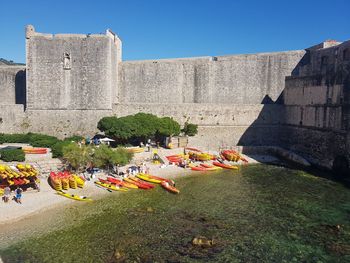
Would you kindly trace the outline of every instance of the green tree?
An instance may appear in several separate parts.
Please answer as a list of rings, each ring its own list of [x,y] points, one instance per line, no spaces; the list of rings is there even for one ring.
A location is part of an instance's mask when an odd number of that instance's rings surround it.
[[[157,133],[158,135],[163,136],[168,136],[179,135],[180,131],[180,126],[178,122],[169,117],[164,117],[159,119],[158,118]]]
[[[139,143],[140,141],[144,141],[149,138],[152,138],[165,136],[178,135],[180,132],[180,125],[176,121],[171,118],[167,117],[159,118],[153,114],[141,113],[136,114],[123,117],[119,118],[115,117],[105,117],[100,120],[97,127],[107,135],[115,139],[120,143],[126,143],[130,142]]]
[[[91,146],[80,145],[73,143],[72,143],[63,147],[63,158],[74,170],[81,171],[85,170],[89,165],[92,161],[93,149]]]
[[[186,122],[185,122],[183,130],[182,128],[182,133],[183,131],[185,135],[191,136],[195,136],[198,132],[198,125]]]

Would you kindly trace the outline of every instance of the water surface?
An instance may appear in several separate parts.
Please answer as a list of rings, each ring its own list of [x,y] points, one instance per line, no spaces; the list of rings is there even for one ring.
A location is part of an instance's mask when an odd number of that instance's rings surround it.
[[[37,234],[1,250],[0,253],[4,262],[209,262],[350,262],[350,191],[338,183],[312,175],[302,171],[267,165],[253,165],[244,167],[239,171],[228,171],[204,174],[199,173],[177,179],[177,186],[182,192],[178,195],[169,193],[160,188],[150,191],[137,190],[116,195],[111,193],[107,198],[85,205],[76,205],[59,212],[61,219],[56,222],[62,224],[43,234]],[[198,245],[198,239],[204,244]]]

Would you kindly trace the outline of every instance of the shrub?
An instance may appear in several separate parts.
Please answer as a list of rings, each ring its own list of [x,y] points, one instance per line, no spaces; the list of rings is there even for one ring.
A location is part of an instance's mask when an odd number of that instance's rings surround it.
[[[182,133],[183,131],[185,135],[191,136],[195,136],[198,132],[198,125],[186,122],[185,122],[183,130],[182,128]]]
[[[53,146],[54,145],[60,141],[57,139],[43,139],[41,140],[36,140],[31,142],[30,144],[34,147],[39,147],[52,148]]]
[[[27,134],[0,134],[0,144],[5,143],[29,143],[30,140],[30,136]]]
[[[89,165],[92,161],[93,148],[90,146],[86,146],[84,145],[80,146],[74,143],[71,143],[63,147],[62,152],[63,150],[63,157],[66,162],[68,162],[71,167],[75,170],[85,170]]]
[[[63,147],[64,147],[72,143],[71,141],[59,141],[51,147],[52,157],[55,158],[59,158],[63,157]]]
[[[115,149],[116,163],[122,166],[128,164],[133,157],[135,155],[131,152],[129,152],[124,148],[118,147],[120,148]]]
[[[65,138],[64,141],[66,141],[73,142],[71,141],[77,142],[81,141],[85,138],[84,137],[77,135],[73,135],[73,136]]]
[[[26,134],[29,138],[29,143],[35,142],[38,141],[43,141],[45,140],[50,141],[48,140],[53,141],[58,141],[58,139],[56,137],[48,135],[32,133],[28,133]]]
[[[25,156],[24,152],[20,149],[12,149],[8,150],[0,150],[0,159],[7,162],[16,161],[22,162],[25,161]]]
[[[56,137],[47,135],[32,133],[29,133],[25,134],[0,134],[0,143],[26,143],[30,144],[35,147],[50,147],[58,141],[59,141]]]

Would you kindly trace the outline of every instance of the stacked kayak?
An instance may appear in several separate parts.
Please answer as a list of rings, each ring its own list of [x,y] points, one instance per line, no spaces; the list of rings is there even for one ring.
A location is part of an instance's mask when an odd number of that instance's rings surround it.
[[[92,199],[88,198],[85,196],[80,196],[72,194],[69,194],[65,192],[61,191],[57,191],[57,194],[65,197],[68,198],[79,201],[92,201]]]
[[[67,171],[63,171],[65,172],[56,172],[58,173],[52,172],[50,174],[50,181],[53,188],[58,191],[63,190],[61,189],[68,190],[69,188],[73,189],[78,188],[76,187],[83,188],[85,181],[83,178],[75,174],[72,174]]]
[[[47,152],[47,148],[37,148],[29,147],[26,147],[22,148],[22,149],[25,154],[46,154]]]
[[[19,172],[26,176],[37,176],[39,173],[34,167],[29,164],[17,164],[16,167]]]
[[[61,180],[56,173],[52,172],[50,172],[50,176],[49,176],[52,187],[57,191],[61,191],[62,189],[62,184]]]
[[[83,188],[85,183],[85,180],[81,177],[75,174],[72,175],[76,182],[78,187],[81,188]]]
[[[185,160],[188,160],[189,159],[189,155],[185,154],[187,155],[181,154],[175,154],[177,155],[172,155],[166,156],[166,157],[169,162],[170,163],[179,164]]]
[[[231,150],[222,150],[221,152],[221,156],[228,161],[238,162],[238,161],[242,160],[242,161],[247,163],[248,161],[240,155],[237,151]]]
[[[39,183],[40,181],[37,176],[39,175],[39,172],[32,166],[28,164],[18,164],[15,166],[0,165],[0,178],[2,182],[3,185],[14,186],[24,186],[35,182]]]
[[[77,182],[73,176],[71,176],[68,178],[69,182],[69,187],[72,189],[76,189],[78,185]]]
[[[209,154],[210,153],[198,152],[194,152],[190,151],[189,154],[189,158],[192,160],[201,161],[205,161],[212,160],[216,159],[215,155]]]

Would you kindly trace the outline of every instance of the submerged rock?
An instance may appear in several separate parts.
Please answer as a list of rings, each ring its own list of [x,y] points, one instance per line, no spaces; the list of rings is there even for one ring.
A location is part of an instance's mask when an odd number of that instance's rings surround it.
[[[110,262],[121,263],[126,261],[126,257],[125,253],[124,253],[118,249],[117,248],[114,252],[112,261]]]
[[[206,247],[211,247],[215,244],[213,239],[209,239],[203,236],[197,236],[192,239],[192,245]]]
[[[146,211],[151,213],[155,211],[154,210],[152,207],[147,207]]]
[[[218,242],[217,240],[206,238],[208,237],[200,236],[195,236],[192,240],[192,241],[185,244],[177,249],[177,253],[183,256],[188,256],[191,258],[200,259],[207,258],[211,258],[215,256],[215,254],[222,252],[224,248],[224,243],[222,242]]]

